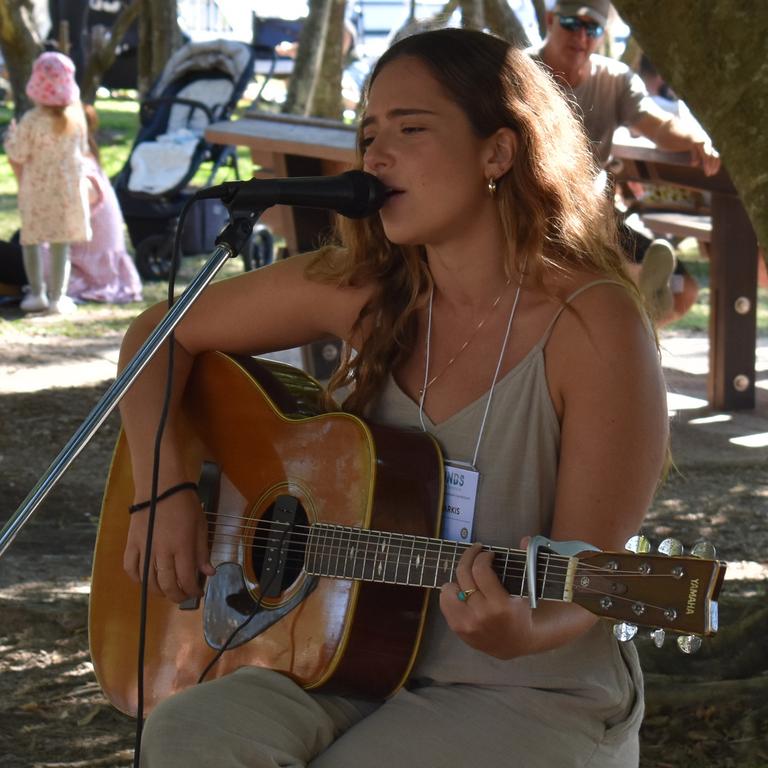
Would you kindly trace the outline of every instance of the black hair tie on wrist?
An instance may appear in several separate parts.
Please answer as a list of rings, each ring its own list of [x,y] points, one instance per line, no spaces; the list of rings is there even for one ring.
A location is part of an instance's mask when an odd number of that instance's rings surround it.
[[[186,490],[192,490],[197,491],[198,487],[196,483],[191,481],[187,481],[173,486],[169,488],[157,497],[156,501],[159,502],[179,492]],[[151,501],[149,500],[131,505],[128,509],[130,514],[149,508],[151,505]]]

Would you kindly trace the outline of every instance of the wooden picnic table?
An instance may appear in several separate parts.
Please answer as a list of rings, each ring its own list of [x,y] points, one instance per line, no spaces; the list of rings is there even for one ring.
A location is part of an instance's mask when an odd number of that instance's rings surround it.
[[[682,187],[711,193],[712,232],[711,236],[709,356],[708,398],[712,407],[721,410],[754,409],[757,276],[757,241],[746,213],[726,170],[708,178],[697,168],[690,166],[688,154],[664,152],[643,141],[629,140],[617,136],[613,154],[622,163],[621,178]],[[263,169],[255,175],[281,177],[334,175],[350,168],[355,158],[355,131],[353,127],[332,121],[292,116],[250,113],[238,121],[212,124],[205,133],[210,142],[250,147],[253,161]],[[277,233],[285,237],[289,254],[314,248],[330,227],[331,219],[327,211],[278,206],[268,211],[265,220]],[[326,345],[312,351],[309,357],[309,370],[322,379],[335,362]]]
[[[708,399],[713,408],[721,410],[753,409],[755,405],[755,361],[757,317],[756,307],[757,297],[758,245],[754,230],[736,190],[726,170],[722,166],[718,173],[708,177],[697,167],[691,166],[689,154],[660,150],[647,140],[631,138],[625,130],[614,136],[612,155],[621,165],[615,172],[617,180],[632,180],[652,184],[671,186],[710,193],[711,232],[709,236],[710,278],[709,356]]]

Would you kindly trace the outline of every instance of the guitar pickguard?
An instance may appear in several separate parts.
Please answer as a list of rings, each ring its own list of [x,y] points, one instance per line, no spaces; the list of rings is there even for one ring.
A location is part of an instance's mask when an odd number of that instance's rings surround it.
[[[223,563],[216,567],[216,574],[208,579],[203,610],[204,616],[203,623],[205,639],[208,645],[217,650],[221,649],[238,626],[245,624],[226,647],[232,648],[246,643],[279,621],[302,602],[316,587],[318,579],[304,575],[302,585],[289,599],[273,607],[266,603],[258,607],[245,582],[241,566],[236,563]],[[257,612],[249,619],[253,611]]]

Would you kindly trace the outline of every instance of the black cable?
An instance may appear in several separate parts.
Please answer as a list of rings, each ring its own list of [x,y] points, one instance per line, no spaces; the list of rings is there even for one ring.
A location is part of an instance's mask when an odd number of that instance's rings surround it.
[[[232,631],[224,643],[200,675],[197,682],[198,684],[202,683],[209,672],[227,649],[238,633],[248,625],[261,609],[264,598],[269,591],[278,573],[276,569],[267,584],[262,590],[259,598],[256,602],[250,613],[245,620]],[[291,530],[287,528],[282,532],[278,545],[278,549],[281,553],[286,534]]]
[[[168,361],[164,396],[161,413],[155,437],[148,521],[141,589],[139,637],[137,653],[137,717],[133,767],[139,768],[141,741],[144,717],[144,667],[146,644],[147,596],[147,586],[150,570],[154,524],[158,497],[158,488],[160,457],[160,448],[169,410],[173,383],[174,350],[175,336],[172,330],[168,338]],[[168,308],[172,308],[174,301],[174,290],[177,268],[181,258],[181,234],[188,211],[195,198],[190,198],[181,210],[174,237],[173,256],[169,277],[168,292]]]

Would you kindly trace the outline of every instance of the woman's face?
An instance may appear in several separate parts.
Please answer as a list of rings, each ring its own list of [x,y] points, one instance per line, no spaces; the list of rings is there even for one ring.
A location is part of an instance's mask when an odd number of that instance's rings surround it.
[[[371,89],[363,122],[364,169],[380,178],[393,192],[380,211],[384,231],[391,241],[398,244],[440,245],[457,237],[466,238],[468,227],[480,220],[478,213],[492,202],[488,194],[484,168],[489,142],[478,137],[473,131],[467,117],[418,58],[402,57],[387,64],[376,78]]]

